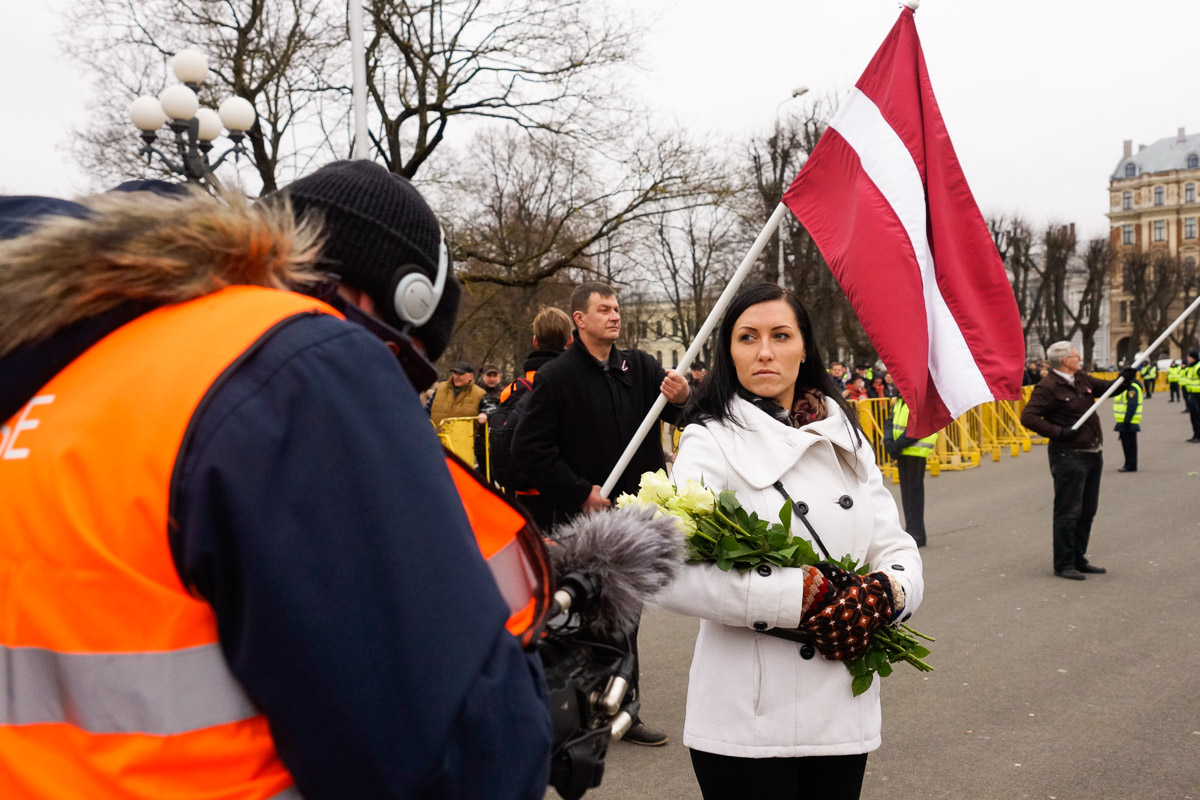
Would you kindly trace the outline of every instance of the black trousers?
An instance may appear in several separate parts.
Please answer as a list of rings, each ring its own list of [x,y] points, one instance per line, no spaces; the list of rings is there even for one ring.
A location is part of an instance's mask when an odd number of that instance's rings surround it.
[[[1180,389],[1178,381],[1173,383],[1169,383],[1169,387],[1170,403],[1180,399]]]
[[[897,464],[904,517],[905,530],[911,535],[919,546],[926,545],[926,533],[924,517],[925,496],[924,491],[924,481],[926,469],[926,458],[922,456],[900,455],[897,459]]]
[[[1092,523],[1097,511],[1103,461],[1101,452],[1092,453],[1058,447],[1051,443],[1048,448],[1049,465],[1054,484],[1053,527],[1053,563],[1055,571],[1083,568],[1088,562],[1086,558]]]
[[[1193,437],[1200,437],[1200,393],[1187,392],[1188,409],[1193,431]]]
[[[787,758],[741,758],[714,754],[691,749],[692,765],[704,800],[827,800],[857,800],[860,796],[868,754]]]
[[[1127,470],[1137,470],[1138,464],[1138,456],[1137,431],[1121,431],[1118,436],[1122,446],[1124,458],[1124,468]]]

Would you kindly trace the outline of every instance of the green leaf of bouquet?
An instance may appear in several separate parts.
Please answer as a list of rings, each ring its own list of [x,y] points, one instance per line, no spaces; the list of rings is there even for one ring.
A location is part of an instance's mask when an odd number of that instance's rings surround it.
[[[931,651],[929,649],[919,645],[917,645],[907,650],[907,652],[915,657],[923,659],[929,656]]]
[[[885,660],[878,669],[878,673],[882,679],[891,675],[893,671],[893,669],[889,661]]]
[[[733,563],[730,559],[718,557],[715,562],[718,568],[724,571],[729,571]]]
[[[879,670],[881,666],[886,663],[887,659],[885,653],[881,651],[872,649],[866,655],[864,659],[871,670]]]
[[[873,674],[869,673],[855,677],[852,683],[852,691],[854,696],[859,696],[869,689],[873,680]]]
[[[864,659],[861,658],[853,661],[846,662],[847,670],[854,676],[858,677],[864,675],[869,674],[870,668]]]
[[[790,535],[790,531],[792,515],[792,505],[790,501],[785,501],[779,513],[780,523],[785,532]]]
[[[730,490],[723,490],[720,494],[718,500],[718,504],[722,512],[729,516],[736,514],[736,511],[741,508],[740,503],[737,501],[735,492]]]

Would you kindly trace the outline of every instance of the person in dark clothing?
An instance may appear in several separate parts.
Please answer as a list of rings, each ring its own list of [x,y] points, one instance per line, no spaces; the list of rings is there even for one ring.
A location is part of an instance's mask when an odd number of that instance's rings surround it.
[[[564,352],[574,342],[573,327],[570,317],[561,309],[554,307],[543,307],[535,317],[532,324],[533,337],[532,341],[534,349],[527,355],[523,364],[524,376],[529,383],[535,383],[538,371]],[[548,532],[554,523],[554,512],[537,490],[515,491],[517,501],[527,512],[541,530]],[[519,383],[514,381],[505,391],[517,391]]]
[[[1021,424],[1050,439],[1048,457],[1054,485],[1053,536],[1053,566],[1055,576],[1082,581],[1086,574],[1104,574],[1106,570],[1089,562],[1087,556],[1092,523],[1097,511],[1102,467],[1102,428],[1099,418],[1094,413],[1078,430],[1071,427],[1113,382],[1092,377],[1081,371],[1081,358],[1077,349],[1067,341],[1053,343],[1047,351],[1052,371],[1037,384],[1021,416]],[[1126,367],[1118,380],[1130,385],[1135,382],[1136,373]]]
[[[503,388],[500,370],[496,365],[489,363],[481,365],[479,387],[484,390],[484,395],[480,400],[474,439],[474,450],[477,469],[486,476],[488,468],[488,462],[486,445],[487,439],[487,424],[489,416],[499,408],[500,402],[500,395]]]
[[[91,386],[82,401],[60,393],[51,409],[88,415],[171,399],[171,377],[187,373],[243,310],[261,314],[254,305],[228,305],[240,295],[305,308],[268,328],[206,387],[169,468],[146,478],[168,502],[159,538],[150,534],[139,550],[161,549],[166,571],[153,582],[211,618],[226,692],[243,693],[251,714],[264,714],[269,727],[237,727],[236,753],[263,736],[300,796],[313,800],[353,797],[542,799],[548,780],[550,724],[540,663],[504,628],[510,612],[482,558],[441,448],[413,388],[430,384],[456,317],[459,294],[436,218],[410,183],[375,164],[359,161],[326,166],[286,190],[302,224],[270,202],[253,211],[196,194],[175,200],[129,196],[112,204],[89,201],[96,218],[72,227],[40,229],[4,247],[6,268],[45,255],[35,274],[61,283],[52,294],[11,304],[23,290],[15,267],[0,277],[2,305],[36,315],[45,339],[0,338],[0,422],[50,381],[159,319],[187,319],[197,330],[181,350],[147,365],[137,381]],[[399,319],[391,305],[396,264],[423,273],[434,286],[428,318]],[[107,701],[108,714],[147,694],[184,686],[169,718],[196,704],[204,676],[184,671],[168,682],[147,682]],[[144,785],[156,777],[144,764],[114,764],[106,743],[104,764],[91,751],[55,757]],[[5,518],[0,524],[0,573],[13,574],[11,545],[22,527]],[[67,486],[65,471],[37,461],[55,451],[41,447],[30,460],[0,462],[8,469],[38,468]],[[104,429],[55,427],[47,416],[37,434],[88,440]],[[164,775],[183,774],[190,749],[172,751],[169,737],[147,757],[173,752]],[[115,668],[82,685],[93,702],[123,676]],[[27,321],[6,329],[5,337],[27,336],[34,328]],[[316,259],[347,281],[339,285],[316,265]],[[79,580],[67,569],[56,593]],[[322,302],[281,289],[302,286]],[[121,463],[140,464],[140,451],[131,450]],[[19,606],[5,606],[6,615],[21,620]],[[122,500],[109,496],[98,500],[119,509]],[[214,735],[210,724],[186,735]],[[309,215],[321,213],[324,237]],[[213,770],[209,752],[199,770]],[[194,314],[203,303],[216,312]]]
[[[671,370],[665,370],[649,355],[637,350],[620,350],[614,345],[621,332],[619,305],[613,289],[601,283],[585,283],[574,290],[571,301],[572,318],[576,327],[575,341],[565,352],[538,370],[528,408],[517,427],[513,442],[513,456],[529,468],[528,475],[556,523],[581,513],[610,507],[610,499],[601,495],[601,488],[660,392],[670,401],[659,418],[673,425],[690,392],[686,379]],[[614,487],[614,496],[624,493],[636,494],[642,473],[666,468],[660,435],[651,434],[643,441]],[[624,740],[652,746],[666,744],[668,737],[637,720]],[[634,692],[637,686],[636,630],[631,637],[635,655]]]
[[[1112,409],[1116,423],[1114,430],[1118,432],[1124,455],[1124,463],[1117,472],[1136,472],[1138,468],[1138,445],[1137,440],[1143,408],[1143,390],[1139,384],[1135,383],[1127,389],[1113,396]]]

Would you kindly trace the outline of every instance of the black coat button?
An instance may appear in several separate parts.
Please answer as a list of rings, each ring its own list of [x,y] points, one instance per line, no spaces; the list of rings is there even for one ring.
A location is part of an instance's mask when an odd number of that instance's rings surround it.
[[[772,570],[770,566],[765,564],[761,564],[756,568],[756,572],[760,575],[766,577],[772,575]]]
[[[848,495],[844,495],[839,498],[838,503],[843,509],[849,509],[853,506],[854,502],[852,498]]]
[[[766,622],[762,621],[757,621],[753,624],[753,628],[757,631],[763,631],[767,630],[768,626]]]
[[[911,613],[907,613],[901,620],[901,622],[906,622],[912,617]]]
[[[809,510],[807,503],[800,501],[795,503],[796,509],[801,515],[806,515]]]
[[[905,567],[903,565],[897,564],[893,564],[890,568],[897,571],[905,571]]]
[[[804,644],[800,649],[800,655],[803,660],[811,660],[815,655],[816,651],[814,646],[810,644]]]

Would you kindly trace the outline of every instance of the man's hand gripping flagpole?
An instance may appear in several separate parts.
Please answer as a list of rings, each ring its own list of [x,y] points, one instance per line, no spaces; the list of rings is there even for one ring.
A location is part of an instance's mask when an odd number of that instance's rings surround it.
[[[676,371],[680,373],[686,372],[698,352],[724,314],[733,297],[788,211],[787,207],[781,203],[777,207],[758,236],[741,264],[714,305],[709,315],[677,366]],[[667,402],[667,398],[660,394],[629,443],[601,489],[601,495],[607,499],[638,448],[657,420]]]
[[[1149,355],[1155,351],[1161,344],[1183,321],[1200,307],[1200,296],[1198,296],[1169,327],[1164,330],[1162,334],[1142,352],[1137,355],[1130,367],[1135,370],[1148,360]],[[1077,430],[1100,406],[1102,402],[1113,394],[1120,388],[1129,388],[1122,386],[1122,382],[1119,380],[1114,382],[1072,426],[1072,430]]]

